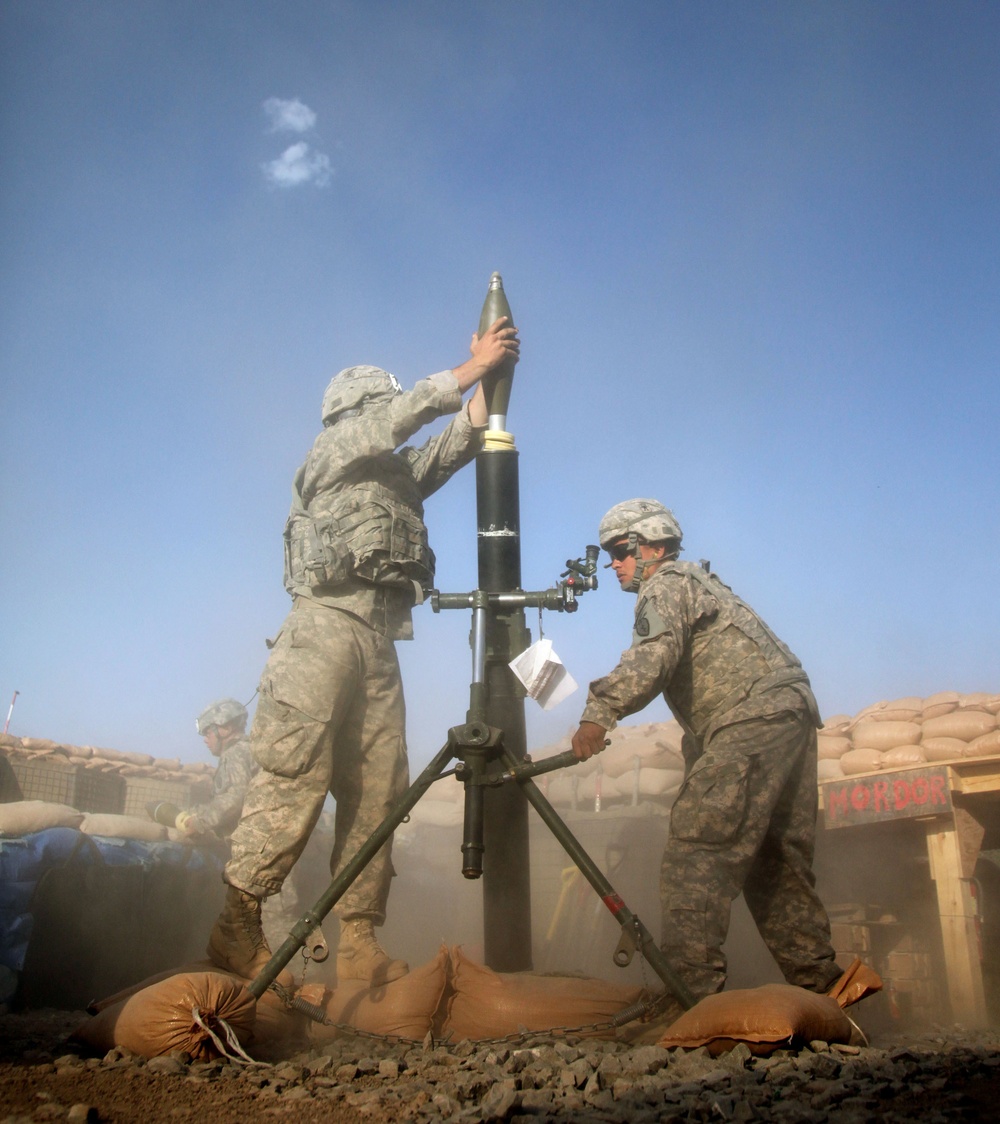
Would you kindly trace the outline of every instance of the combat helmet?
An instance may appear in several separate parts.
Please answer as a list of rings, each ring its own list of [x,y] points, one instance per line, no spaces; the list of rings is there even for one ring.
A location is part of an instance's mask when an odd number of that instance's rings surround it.
[[[196,719],[196,727],[199,735],[204,737],[210,728],[221,726],[225,726],[241,720],[244,728],[248,717],[248,713],[245,707],[235,699],[226,698],[210,704]]]
[[[599,543],[605,550],[610,543],[625,536],[636,536],[652,544],[675,539],[679,544],[682,538],[682,532],[672,512],[657,500],[638,498],[619,503],[610,509],[601,520],[599,528]]]
[[[645,498],[636,498],[617,504],[606,513],[599,525],[599,540],[601,547],[607,550],[617,541],[627,536],[630,554],[638,559],[638,545],[640,540],[649,543],[675,542],[679,550],[682,537],[681,528],[670,510],[657,500]],[[628,591],[634,592],[638,590],[645,568],[637,565],[632,583],[628,586]]]
[[[324,394],[322,404],[322,421],[324,426],[332,425],[336,420],[349,412],[356,413],[367,403],[388,400],[402,392],[402,387],[394,375],[374,366],[362,365],[347,368],[339,372],[330,382]]]

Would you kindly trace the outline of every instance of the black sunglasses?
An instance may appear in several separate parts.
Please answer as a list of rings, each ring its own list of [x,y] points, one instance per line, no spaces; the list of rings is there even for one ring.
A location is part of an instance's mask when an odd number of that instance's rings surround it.
[[[606,550],[613,561],[623,562],[634,553],[630,544],[628,541],[615,544]]]

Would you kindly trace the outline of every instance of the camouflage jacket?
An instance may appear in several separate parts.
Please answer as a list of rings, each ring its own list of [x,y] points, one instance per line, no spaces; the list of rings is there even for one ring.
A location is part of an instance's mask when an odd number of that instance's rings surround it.
[[[223,750],[219,758],[213,780],[213,795],[209,802],[189,809],[198,819],[205,828],[212,830],[221,837],[229,837],[239,821],[245,798],[251,779],[258,767],[252,755],[249,738],[242,736]]]
[[[481,429],[473,426],[454,375],[449,369],[420,380],[412,389],[383,402],[370,403],[358,415],[339,419],[319,434],[294,484],[307,514],[316,519],[331,515],[344,522],[343,513],[353,507],[361,519],[373,499],[380,510],[392,510],[389,522],[405,526],[408,535],[423,540],[414,547],[422,562],[417,572],[432,579],[434,560],[426,540],[422,502],[476,455],[479,449]],[[413,638],[411,611],[420,594],[407,572],[392,573],[392,563],[383,564],[377,573],[352,567],[343,581],[314,587],[294,580],[286,570],[286,586],[294,597],[303,597],[353,614],[380,633],[396,640]],[[417,448],[402,444],[418,430],[440,416],[460,411],[442,433]]]
[[[632,645],[611,673],[591,683],[583,719],[610,729],[623,717],[639,711],[661,693],[700,753],[718,728],[740,721],[786,711],[806,711],[817,726],[820,722],[809,681],[798,660],[757,615],[717,577],[693,563],[675,561],[662,564],[638,589]]]

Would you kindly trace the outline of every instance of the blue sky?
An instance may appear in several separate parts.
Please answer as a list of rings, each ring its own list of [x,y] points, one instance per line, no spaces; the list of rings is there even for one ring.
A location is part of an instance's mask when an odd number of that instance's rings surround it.
[[[250,698],[288,604],[281,580],[281,535],[292,477],[318,430],[321,393],[335,371],[358,362],[385,366],[406,384],[464,359],[492,270],[501,271],[523,341],[508,421],[520,451],[523,585],[543,589],[592,541],[602,512],[624,497],[654,495],[671,506],[685,531],[686,558],[707,558],[801,656],[827,716],[891,696],[1000,689],[997,408],[1000,403],[1000,93],[1000,7],[992,3],[520,2],[87,2],[0,2],[0,138],[5,173],[0,213],[0,474],[0,705],[20,690],[10,732],[204,760],[192,719],[214,697]],[[414,643],[401,645],[412,762],[422,765],[466,712],[470,669],[467,614],[420,609]],[[629,640],[633,602],[605,579],[574,616],[546,614],[544,631],[581,685],[610,668]],[[441,590],[468,591],[476,582],[474,469],[468,469],[427,504]],[[576,724],[584,689],[549,713],[528,702],[529,742],[550,743]]]

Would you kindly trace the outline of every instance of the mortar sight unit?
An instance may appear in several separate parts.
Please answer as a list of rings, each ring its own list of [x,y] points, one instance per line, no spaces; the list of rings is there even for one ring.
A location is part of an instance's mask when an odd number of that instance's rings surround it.
[[[497,609],[537,608],[563,612],[575,612],[578,607],[578,597],[587,591],[596,589],[598,584],[596,574],[600,548],[595,545],[586,545],[584,558],[567,560],[559,582],[553,587],[540,591],[517,590],[496,592],[479,590],[466,593],[442,593],[437,590],[430,590],[429,600],[434,613],[445,609],[464,609],[482,607]]]

